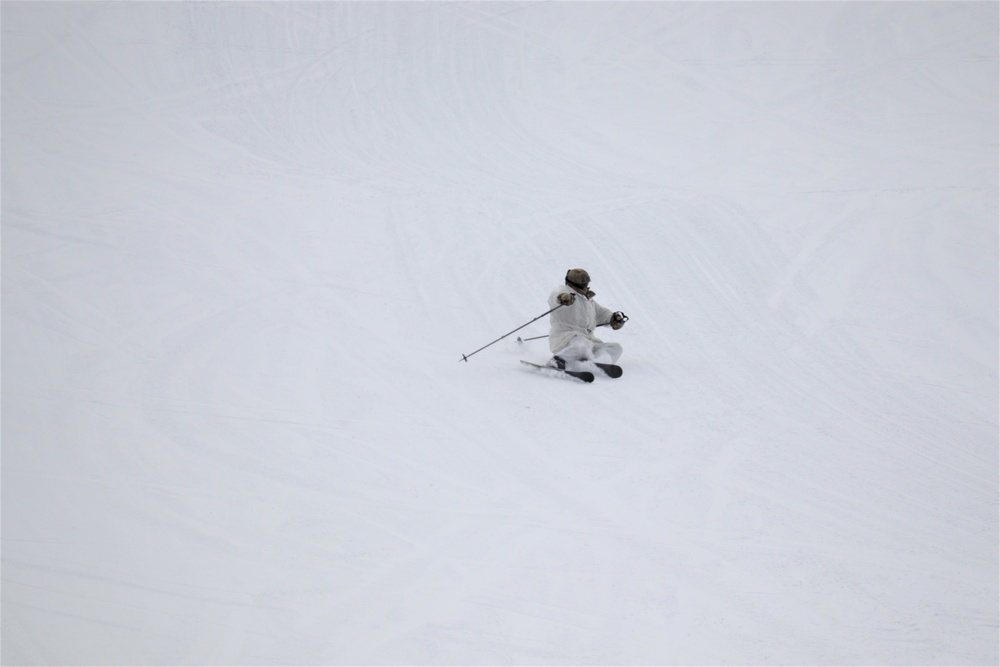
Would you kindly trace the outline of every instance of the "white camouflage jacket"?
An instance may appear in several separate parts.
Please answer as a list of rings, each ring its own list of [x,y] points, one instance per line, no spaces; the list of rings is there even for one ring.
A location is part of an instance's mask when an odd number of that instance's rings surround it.
[[[593,334],[597,326],[611,322],[613,312],[567,286],[563,285],[556,288],[550,295],[548,301],[550,309],[559,305],[558,296],[564,293],[574,294],[576,298],[572,305],[560,307],[550,314],[550,327],[549,340],[550,350],[554,353],[564,348],[575,335],[583,335],[595,343],[604,343]]]

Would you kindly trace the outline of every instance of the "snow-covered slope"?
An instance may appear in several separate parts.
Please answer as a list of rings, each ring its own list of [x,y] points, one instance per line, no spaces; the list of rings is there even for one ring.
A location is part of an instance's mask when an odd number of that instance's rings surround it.
[[[2,3],[2,662],[12,664],[995,664],[998,660],[998,162],[997,3]],[[547,294],[574,265],[589,269],[599,302],[630,315],[629,325],[605,336],[623,344],[625,377],[584,386],[524,372],[517,359],[545,360],[546,342],[507,338],[463,363],[459,358],[545,311]],[[517,335],[545,334],[542,320]]]

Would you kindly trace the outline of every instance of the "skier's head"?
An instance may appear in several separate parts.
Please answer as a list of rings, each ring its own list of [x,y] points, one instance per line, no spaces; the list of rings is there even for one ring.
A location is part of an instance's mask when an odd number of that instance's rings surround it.
[[[567,285],[576,289],[586,292],[588,289],[590,281],[590,275],[583,269],[579,268],[569,269],[566,275],[565,281]]]

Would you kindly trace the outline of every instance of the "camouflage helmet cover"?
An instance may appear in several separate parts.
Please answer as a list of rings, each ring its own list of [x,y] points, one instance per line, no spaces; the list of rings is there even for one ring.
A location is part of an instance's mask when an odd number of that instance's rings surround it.
[[[590,282],[590,277],[586,270],[579,268],[574,268],[567,272],[565,280],[568,285],[582,289],[587,289]]]

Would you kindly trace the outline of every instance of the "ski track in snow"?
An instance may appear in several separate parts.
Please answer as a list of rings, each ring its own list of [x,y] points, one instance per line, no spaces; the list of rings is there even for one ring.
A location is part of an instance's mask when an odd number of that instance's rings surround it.
[[[998,658],[997,5],[984,3],[457,3],[7,3],[3,5],[2,383],[2,656],[5,664],[997,664]],[[626,328],[601,334],[624,345],[624,378],[585,385],[522,372],[518,359],[545,361],[547,349],[543,319],[461,363],[460,357],[546,310],[546,297],[570,266],[587,267],[599,302],[631,316]]]

